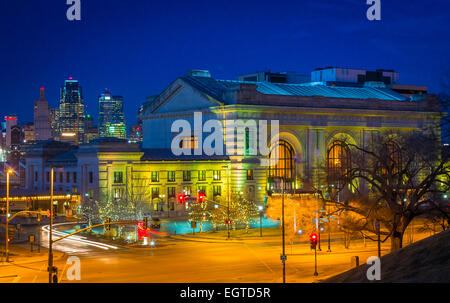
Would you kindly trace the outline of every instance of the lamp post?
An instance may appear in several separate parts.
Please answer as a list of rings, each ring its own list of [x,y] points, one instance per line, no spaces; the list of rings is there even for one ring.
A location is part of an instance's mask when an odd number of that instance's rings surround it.
[[[285,183],[284,178],[281,179],[282,189],[282,247],[283,245],[282,252],[282,258],[281,256],[283,267],[283,283],[287,283],[286,282],[285,263],[287,258],[285,254],[285,227],[284,208],[284,191]]]
[[[55,269],[53,266],[53,260],[52,245],[53,241],[52,239],[53,217],[53,213],[54,211],[53,206],[54,184],[54,169],[57,168],[62,168],[58,166],[51,166],[50,181],[50,211],[49,209],[50,215],[50,221],[49,240],[48,261],[49,283],[53,283],[53,271],[54,273]]]
[[[226,168],[227,170],[227,238],[229,241],[230,237],[230,178],[229,174],[230,174],[229,166],[222,166],[222,168]]]
[[[10,174],[12,174],[14,172],[10,169],[8,169],[7,174],[7,183],[6,202],[6,221],[5,242],[5,258],[6,262],[9,262],[9,188]]]
[[[330,211],[330,207],[329,205],[327,209],[328,221],[328,248],[327,252],[331,252],[331,220]]]
[[[258,207],[260,214],[260,237],[262,237],[262,220],[263,208],[264,210],[263,206],[259,205],[261,206],[258,206]]]

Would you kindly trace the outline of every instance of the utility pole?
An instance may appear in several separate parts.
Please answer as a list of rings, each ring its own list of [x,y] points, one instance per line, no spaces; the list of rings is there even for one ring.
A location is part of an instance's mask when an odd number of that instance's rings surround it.
[[[331,221],[330,210],[330,206],[325,205],[325,206],[327,209],[328,228],[328,248],[327,252],[331,252]]]
[[[48,261],[49,283],[53,283],[54,282],[57,283],[57,276],[55,276],[55,280],[53,281],[53,273],[56,273],[56,269],[53,265],[53,257],[52,246],[53,240],[52,236],[53,222],[53,215],[54,211],[53,206],[54,184],[54,169],[57,168],[62,168],[59,166],[51,166],[50,183],[50,220],[49,241]]]
[[[227,236],[229,241],[230,237],[230,175],[229,177],[230,171],[229,166],[227,166],[227,196],[228,200],[227,205],[227,227],[228,234]]]
[[[49,208],[50,214],[50,222],[49,239],[48,262],[49,282],[50,283],[52,283],[53,263],[52,244],[52,239],[53,219],[53,196],[54,176],[54,167],[51,167],[50,180],[50,210]]]
[[[282,182],[282,247],[282,258],[281,256],[283,267],[283,283],[287,283],[286,282],[285,264],[287,258],[285,254],[285,227],[284,208],[284,191],[285,183],[284,178],[283,176],[281,180]]]
[[[315,268],[314,276],[318,276],[317,267],[317,246],[315,246]]]
[[[374,223],[376,224],[377,234],[378,250],[378,258],[381,258],[381,247],[380,230],[380,225],[378,220]]]
[[[264,236],[262,234],[262,221],[263,207],[261,206],[259,206],[260,218],[260,237]]]
[[[6,262],[9,262],[9,189],[10,175],[13,171],[10,169],[9,168],[6,174],[7,174],[7,180],[6,207],[6,222],[5,220],[6,225],[5,238],[6,239],[5,246],[5,258]]]

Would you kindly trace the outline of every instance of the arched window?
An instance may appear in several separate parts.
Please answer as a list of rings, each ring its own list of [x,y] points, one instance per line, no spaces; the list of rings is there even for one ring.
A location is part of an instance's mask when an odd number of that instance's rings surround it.
[[[341,181],[351,168],[351,164],[350,151],[348,146],[345,142],[341,141],[335,141],[328,147],[327,158],[327,173],[329,182],[333,183]]]
[[[283,178],[287,181],[293,181],[295,178],[295,172],[294,151],[292,147],[288,142],[284,141],[279,141],[278,146],[273,147],[269,156],[269,178],[275,179],[279,178]]]
[[[401,154],[399,145],[395,142],[391,140],[390,140],[385,143],[385,147],[384,152],[381,156],[383,162],[386,162],[382,166],[382,174],[388,174],[387,169],[389,168],[391,170],[392,174],[397,174],[402,168]]]

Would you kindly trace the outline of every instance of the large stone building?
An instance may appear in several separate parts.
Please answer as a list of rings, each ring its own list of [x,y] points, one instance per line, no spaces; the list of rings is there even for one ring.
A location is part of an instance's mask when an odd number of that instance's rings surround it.
[[[141,146],[116,139],[100,139],[73,149],[66,146],[54,155],[42,151],[27,155],[27,187],[45,190],[49,187],[46,176],[52,163],[64,166],[55,186],[71,191],[73,186],[85,199],[99,199],[118,198],[128,194],[145,197],[151,210],[161,215],[175,211],[177,215],[183,215],[186,205],[176,203],[178,194],[185,194],[195,199],[198,192],[204,192],[209,199],[219,201],[228,199],[238,193],[262,205],[267,196],[280,190],[281,179],[285,180],[287,189],[293,191],[309,191],[314,187],[320,187],[320,168],[327,160],[334,165],[343,165],[346,161],[346,142],[362,145],[369,144],[371,137],[374,133],[402,133],[423,128],[439,119],[439,106],[432,95],[424,95],[420,98],[412,98],[393,91],[388,83],[371,81],[365,84],[339,86],[320,83],[282,83],[266,81],[218,80],[211,77],[208,72],[194,71],[176,79],[160,94],[141,108],[138,119],[142,122],[144,137]],[[269,166],[262,165],[262,160],[268,159],[268,155],[254,152],[262,146],[252,145],[255,129],[247,128],[232,134],[222,136],[223,142],[217,141],[214,146],[228,148],[238,145],[243,146],[243,153],[236,155],[209,155],[201,149],[212,129],[203,129],[212,120],[218,120],[224,128],[234,120],[262,122],[279,121],[279,130],[267,151],[274,151],[274,147],[279,147],[278,161],[268,161]],[[178,120],[183,120],[193,128],[191,132],[180,134],[180,129],[173,124]],[[191,155],[176,155],[175,146],[191,152]],[[194,127],[201,112],[203,121],[198,132]]]

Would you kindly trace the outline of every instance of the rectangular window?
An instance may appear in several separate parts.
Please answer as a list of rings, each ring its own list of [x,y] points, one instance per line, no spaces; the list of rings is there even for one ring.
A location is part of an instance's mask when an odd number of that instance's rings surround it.
[[[60,172],[59,175],[59,182],[62,183],[63,183],[63,172]]]
[[[152,193],[152,199],[157,198],[159,198],[159,187],[152,187],[151,191]]]
[[[216,181],[221,180],[221,171],[219,170],[214,170],[213,173],[213,180]]]
[[[154,182],[159,182],[159,172],[155,171],[152,171],[151,174],[151,181]]]
[[[219,185],[215,185],[213,188],[213,196],[221,196],[221,186]]]
[[[168,187],[167,192],[167,194],[168,198],[175,197],[176,197],[176,187],[170,186],[172,187]]]
[[[66,172],[66,183],[70,183],[70,172]]]
[[[192,137],[182,137],[180,140],[180,148],[187,149],[197,149],[199,145],[198,137],[190,136]]]
[[[38,172],[35,172],[35,182],[39,181],[38,180]],[[6,240],[6,235],[5,238]]]
[[[183,171],[183,181],[191,181],[191,171]]]
[[[175,182],[175,171],[168,171],[168,182]]]
[[[247,180],[253,180],[254,176],[253,175],[253,170],[247,170]]]
[[[93,172],[89,172],[89,183],[91,183],[92,185],[93,181]]]
[[[73,178],[72,182],[75,183],[77,182],[77,173],[75,172],[73,172]]]
[[[123,183],[123,172],[114,172],[114,183]]]
[[[191,186],[184,186],[183,189],[183,193],[186,195],[190,196],[191,194]]]
[[[50,182],[50,172],[46,172],[46,182]]]
[[[247,128],[245,128],[245,155],[249,155],[250,153],[250,130]]]
[[[206,170],[201,170],[199,171],[198,172],[198,181],[206,181]]]
[[[206,194],[207,187],[202,185],[203,186],[198,186],[198,191],[199,193],[203,193]]]

